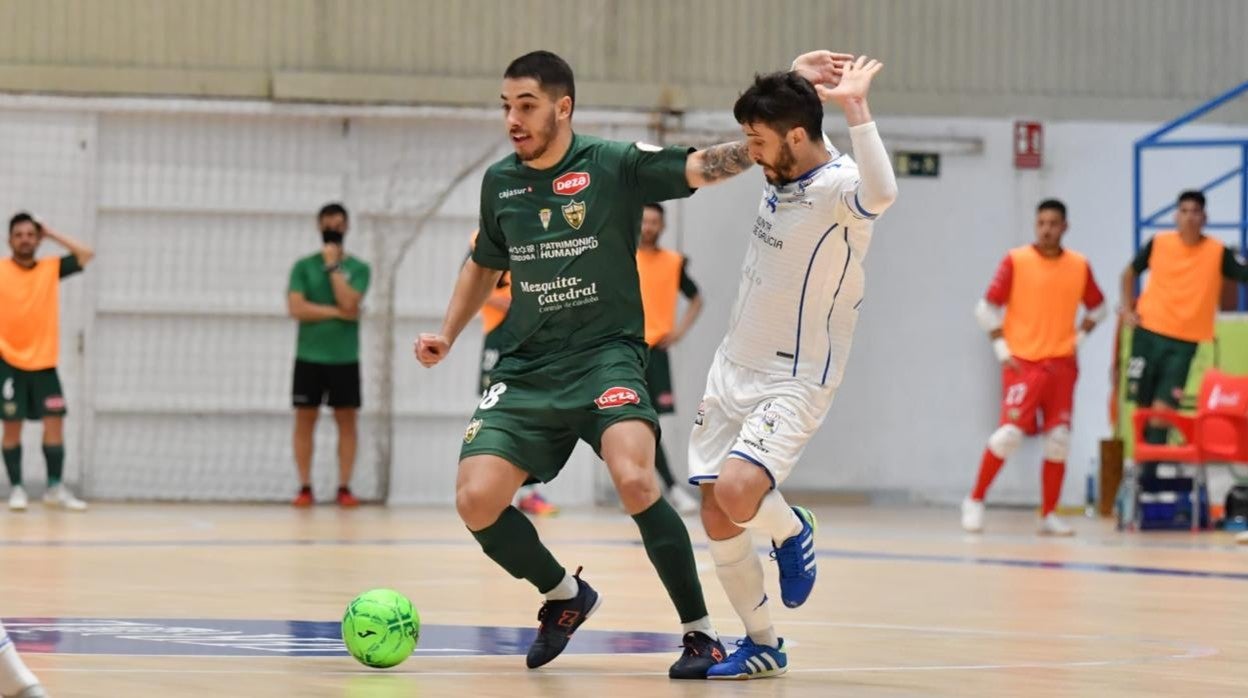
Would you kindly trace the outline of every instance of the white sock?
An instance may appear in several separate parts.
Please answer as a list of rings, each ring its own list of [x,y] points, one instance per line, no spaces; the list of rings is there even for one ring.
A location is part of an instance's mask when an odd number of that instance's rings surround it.
[[[0,625],[0,695],[16,695],[26,688],[38,684],[38,680],[26,666],[18,654],[16,648],[12,643],[2,625]]]
[[[682,633],[695,632],[701,632],[718,641],[719,637],[710,620],[709,616],[705,616],[697,620],[687,623],[682,623]]]
[[[750,532],[748,530],[732,538],[721,541],[709,540],[709,548],[716,565],[716,573],[727,596],[745,626],[748,636],[757,644],[778,647],[779,642],[769,613],[769,604],[764,585],[762,563],[754,550]]]
[[[801,520],[788,504],[778,490],[771,490],[764,497],[754,518],[745,522],[736,522],[738,526],[749,529],[755,529],[766,533],[777,546],[798,533],[802,530],[803,524]]]
[[[544,594],[546,599],[552,601],[566,600],[574,598],[579,591],[579,584],[577,580],[569,574],[565,573],[565,576],[561,582],[552,589]]]

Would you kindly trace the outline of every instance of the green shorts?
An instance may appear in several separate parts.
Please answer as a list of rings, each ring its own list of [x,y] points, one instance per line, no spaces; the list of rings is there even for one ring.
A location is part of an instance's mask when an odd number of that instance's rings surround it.
[[[66,404],[56,369],[52,368],[35,371],[26,371],[15,368],[0,359],[0,418],[4,421],[39,420],[47,416],[64,416],[66,412]]]
[[[1197,343],[1174,339],[1136,326],[1132,336],[1131,356],[1127,369],[1127,397],[1138,406],[1149,406],[1159,400],[1174,408],[1179,407],[1183,397],[1192,360],[1198,347]]]
[[[651,348],[649,354],[649,358],[646,369],[646,384],[656,410],[658,414],[670,414],[675,411],[674,396],[671,377],[670,358],[668,350],[657,348]]]
[[[578,440],[583,440],[600,453],[602,433],[613,423],[628,420],[642,420],[651,424],[657,437],[659,426],[644,380],[645,346],[618,342],[558,360],[535,370],[521,370],[504,362],[492,373],[493,382],[485,392],[465,432],[459,459],[486,454],[500,456],[544,483],[552,480],[563,468]]]

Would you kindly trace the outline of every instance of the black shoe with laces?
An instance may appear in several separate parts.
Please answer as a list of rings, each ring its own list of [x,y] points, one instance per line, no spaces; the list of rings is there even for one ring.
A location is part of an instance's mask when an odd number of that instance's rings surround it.
[[[710,667],[724,660],[727,654],[722,643],[699,631],[693,631],[683,634],[683,655],[669,668],[669,679],[706,679]]]
[[[602,599],[599,594],[579,577],[582,568],[578,568],[574,578],[578,584],[578,594],[571,599],[553,601],[549,600],[544,603],[538,613],[539,627],[538,633],[529,649],[526,659],[526,666],[531,669],[545,665],[557,657],[565,648],[574,632],[600,607]]]

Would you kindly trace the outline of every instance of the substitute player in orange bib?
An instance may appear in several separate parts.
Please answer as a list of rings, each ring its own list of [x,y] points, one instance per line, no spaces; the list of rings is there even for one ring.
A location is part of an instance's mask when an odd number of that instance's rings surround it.
[[[977,304],[975,313],[980,326],[989,333],[1003,373],[1000,427],[989,437],[974,489],[962,505],[962,527],[969,532],[980,532],[983,526],[985,494],[1004,462],[1022,443],[1024,437],[1044,433],[1044,458],[1042,474],[1042,504],[1038,532],[1044,535],[1073,535],[1073,531],[1055,515],[1069,448],[1074,388],[1078,373],[1076,350],[1090,331],[1108,315],[1102,294],[1085,256],[1062,247],[1061,240],[1068,227],[1065,204],[1053,198],[1040,202],[1036,212],[1034,244],[1012,249],[1002,261],[985,296]],[[1079,305],[1087,308],[1083,320],[1076,326]]]
[[[27,509],[28,499],[22,483],[22,454],[21,433],[23,421],[41,421],[43,425],[42,448],[46,463],[48,487],[44,495],[45,505],[73,511],[84,511],[87,507],[62,481],[65,454],[63,432],[66,404],[56,368],[59,357],[59,288],[61,279],[81,271],[93,257],[93,251],[84,244],[43,224],[27,213],[19,212],[10,219],[9,242],[13,256],[0,260],[0,417],[3,421],[3,458],[12,487],[8,507],[15,512]],[[63,245],[70,253],[60,257],[35,258],[36,251],[45,238]]]

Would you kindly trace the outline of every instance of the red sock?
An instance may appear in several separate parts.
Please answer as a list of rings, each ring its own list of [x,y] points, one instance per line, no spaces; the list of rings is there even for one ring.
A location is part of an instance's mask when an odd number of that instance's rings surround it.
[[[982,459],[977,481],[970,498],[975,501],[982,501],[985,497],[987,491],[1004,463],[1004,459],[1000,458],[992,453],[990,449],[985,449]]]
[[[1046,460],[1043,462],[1042,481],[1042,516],[1046,516],[1055,510],[1060,496],[1065,470],[1065,462]]]

